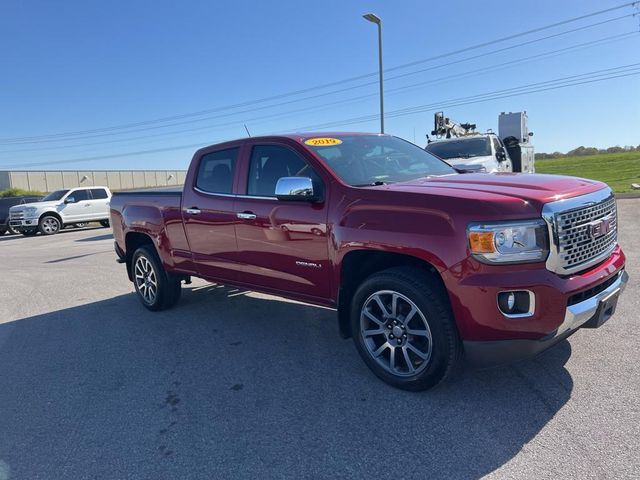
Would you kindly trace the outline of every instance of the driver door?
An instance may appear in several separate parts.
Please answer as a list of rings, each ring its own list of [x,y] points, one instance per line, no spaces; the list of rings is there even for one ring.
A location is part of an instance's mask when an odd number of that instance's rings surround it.
[[[60,212],[63,218],[64,223],[84,222],[90,215],[91,204],[88,189],[79,189],[71,192],[66,196]]]
[[[328,256],[327,217],[327,199],[314,203],[302,201],[281,201],[275,198],[275,186],[280,177],[299,176],[312,178],[315,184],[322,185],[320,179],[303,155],[290,146],[276,143],[251,143],[249,155],[245,156],[239,184],[240,194],[236,196],[235,209],[237,217],[236,232],[238,257],[243,263],[239,278],[243,284],[260,286],[268,289],[296,293],[304,297],[330,299],[330,264]]]

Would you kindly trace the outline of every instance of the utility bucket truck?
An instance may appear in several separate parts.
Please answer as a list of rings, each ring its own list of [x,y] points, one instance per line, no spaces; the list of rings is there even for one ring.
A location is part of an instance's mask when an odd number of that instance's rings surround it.
[[[459,123],[449,118],[445,117],[443,112],[437,112],[434,116],[434,129],[430,134],[436,138],[428,138],[428,143],[425,149],[460,170],[479,172],[516,172],[535,173],[533,146],[530,142],[531,134],[528,129],[528,118],[526,112],[506,113],[500,113],[498,120],[498,135],[489,129],[486,133],[476,132],[476,124],[466,123]]]

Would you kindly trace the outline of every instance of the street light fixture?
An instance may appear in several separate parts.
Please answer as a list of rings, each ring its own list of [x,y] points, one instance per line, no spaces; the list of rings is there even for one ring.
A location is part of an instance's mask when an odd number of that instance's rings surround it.
[[[383,88],[383,74],[382,51],[382,22],[380,18],[376,15],[372,13],[368,13],[362,16],[364,19],[377,25],[378,29],[378,39],[379,61],[379,77],[380,99],[380,129],[381,133],[384,133],[384,111]]]

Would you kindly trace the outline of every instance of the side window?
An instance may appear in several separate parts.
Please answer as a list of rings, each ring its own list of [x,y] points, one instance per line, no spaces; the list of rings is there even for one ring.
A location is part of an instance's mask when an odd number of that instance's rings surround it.
[[[308,164],[295,152],[287,147],[276,145],[258,145],[253,147],[251,156],[247,189],[247,195],[271,197],[275,196],[275,188],[279,178],[291,176],[305,176],[317,181],[318,177]]]
[[[69,196],[74,198],[76,202],[84,201],[89,200],[89,197],[88,190],[84,189],[80,190],[76,190],[70,193]]]
[[[501,151],[502,147],[501,147],[500,143],[497,138],[493,137],[492,140],[494,145],[494,149],[496,153],[500,151]]]
[[[108,197],[107,193],[105,189],[90,189],[91,195],[93,199],[107,199]]]
[[[233,181],[237,157],[239,149],[237,147],[208,154],[203,156],[200,161],[199,168],[196,180],[196,187],[201,190],[210,193],[232,193],[233,187]]]

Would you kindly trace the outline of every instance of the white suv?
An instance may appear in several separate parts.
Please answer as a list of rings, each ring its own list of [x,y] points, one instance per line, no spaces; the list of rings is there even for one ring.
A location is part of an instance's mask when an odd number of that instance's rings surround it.
[[[65,189],[52,192],[40,201],[11,207],[9,213],[9,226],[27,236],[35,235],[38,231],[44,235],[51,235],[57,233],[65,226],[94,221],[98,221],[105,227],[109,227],[109,205],[111,193],[107,187],[93,186],[95,187]]]

